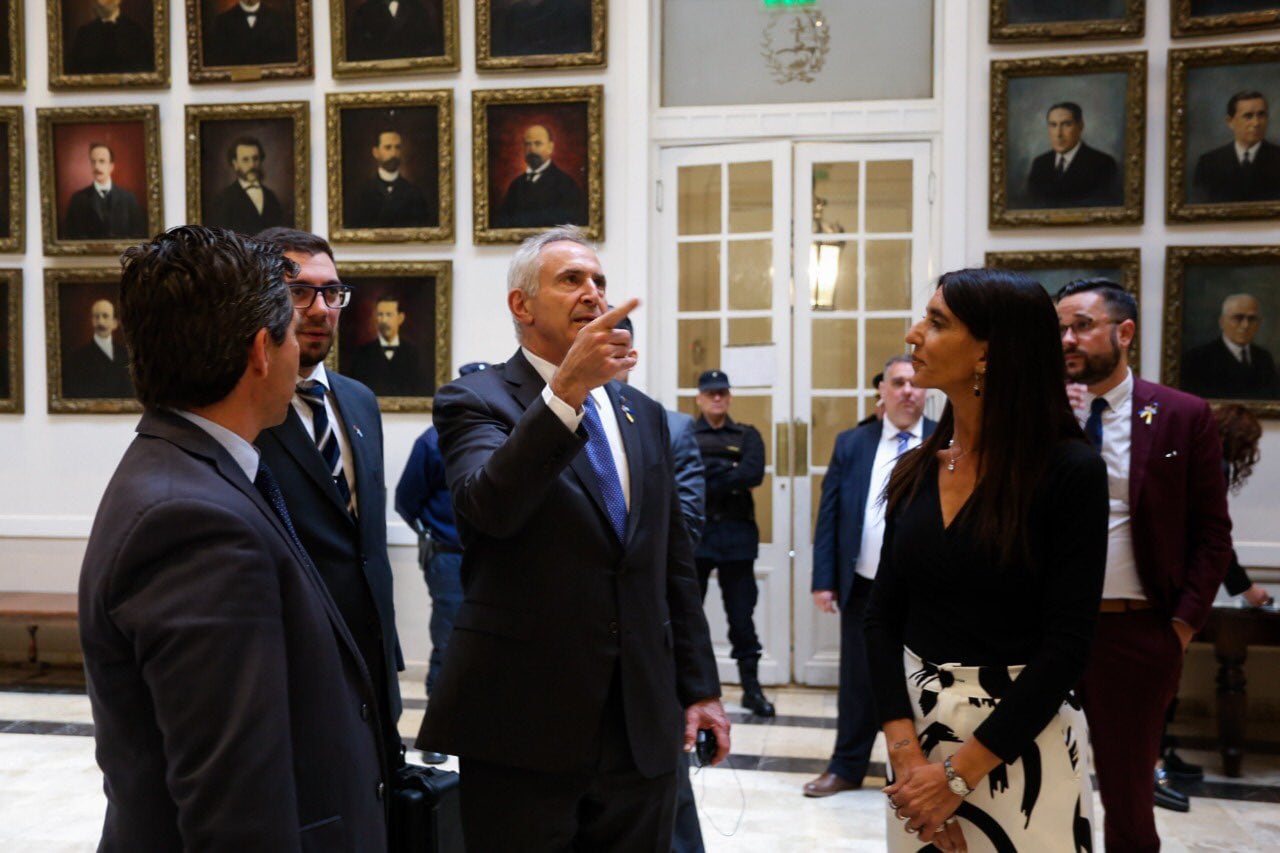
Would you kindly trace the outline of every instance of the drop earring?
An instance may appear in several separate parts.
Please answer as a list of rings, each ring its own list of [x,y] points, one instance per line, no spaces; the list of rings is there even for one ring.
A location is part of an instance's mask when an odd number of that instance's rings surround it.
[[[975,371],[974,377],[973,392],[975,397],[982,397],[982,388],[983,374]]]

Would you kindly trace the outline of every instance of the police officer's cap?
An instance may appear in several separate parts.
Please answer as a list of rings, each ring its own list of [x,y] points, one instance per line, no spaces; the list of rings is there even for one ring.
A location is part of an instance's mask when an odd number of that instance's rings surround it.
[[[729,390],[731,386],[728,375],[721,370],[715,369],[705,371],[699,376],[698,385],[699,392],[704,392],[720,390]]]
[[[459,369],[459,376],[466,376],[472,373],[488,369],[490,368],[490,364],[482,361],[477,361],[464,364]]]

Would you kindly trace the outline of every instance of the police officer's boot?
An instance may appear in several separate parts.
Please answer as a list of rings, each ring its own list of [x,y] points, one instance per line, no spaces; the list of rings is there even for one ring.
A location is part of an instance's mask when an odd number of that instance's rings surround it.
[[[763,692],[758,679],[758,658],[738,660],[740,676],[744,692],[742,700],[742,705],[756,715],[763,717],[774,717],[776,713],[774,705],[768,701]]]

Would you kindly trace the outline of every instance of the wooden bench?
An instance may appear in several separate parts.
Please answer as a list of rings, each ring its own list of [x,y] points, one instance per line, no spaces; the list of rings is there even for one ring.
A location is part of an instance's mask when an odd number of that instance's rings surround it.
[[[28,664],[39,664],[38,637],[39,628],[44,625],[74,626],[78,625],[78,596],[74,593],[0,592],[0,621],[21,624],[26,628],[30,638],[28,649]]]

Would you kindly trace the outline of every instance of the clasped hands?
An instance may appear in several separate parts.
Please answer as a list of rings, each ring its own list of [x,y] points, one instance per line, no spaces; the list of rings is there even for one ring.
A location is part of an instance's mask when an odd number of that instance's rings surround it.
[[[941,763],[930,763],[921,755],[913,762],[902,767],[894,767],[895,781],[883,789],[897,817],[904,822],[904,829],[911,833],[918,833],[920,840],[926,844],[931,842],[941,850],[962,853],[967,850],[963,832],[952,816],[963,800],[948,787],[945,771]]]

